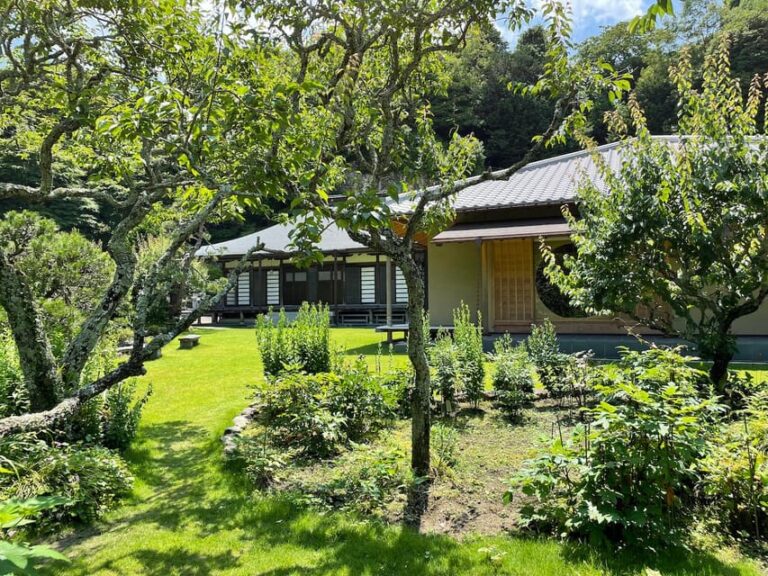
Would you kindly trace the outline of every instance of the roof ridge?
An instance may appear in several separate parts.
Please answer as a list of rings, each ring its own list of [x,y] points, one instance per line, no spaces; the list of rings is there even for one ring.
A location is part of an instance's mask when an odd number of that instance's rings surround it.
[[[572,159],[588,155],[595,151],[602,152],[609,150],[636,138],[632,137],[600,145],[592,149],[583,149],[568,153],[547,158],[529,163],[516,172],[511,175],[510,178],[516,174],[527,170],[531,168],[535,168],[558,162]],[[680,141],[681,135],[670,134],[672,135],[652,135],[651,138],[657,140]],[[498,172],[503,172],[503,170],[499,170]]]

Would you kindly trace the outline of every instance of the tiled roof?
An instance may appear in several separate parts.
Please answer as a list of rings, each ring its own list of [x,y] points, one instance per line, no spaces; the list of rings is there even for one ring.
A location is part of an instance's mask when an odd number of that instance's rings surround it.
[[[590,151],[580,151],[530,163],[505,180],[482,180],[478,177],[473,178],[479,182],[463,189],[456,196],[453,207],[459,212],[545,205],[560,205],[574,201],[580,178],[590,178],[599,185],[600,176]],[[616,142],[598,147],[597,151],[601,154],[610,168],[615,170],[620,167],[623,154],[621,143]],[[395,211],[408,211],[413,202],[400,202]],[[676,136],[658,136],[654,139],[662,139],[673,144],[679,142]]]
[[[580,151],[530,163],[505,180],[482,180],[478,176],[467,180],[478,182],[461,190],[455,198],[454,205],[456,211],[463,212],[549,205],[561,205],[574,201],[580,178],[590,178],[600,186],[600,176],[590,151]],[[221,255],[230,256],[243,255],[260,240],[266,245],[261,255],[272,253],[291,254],[289,233],[291,225],[280,224],[243,237],[201,248],[197,254],[201,256]],[[318,247],[322,252],[364,251],[365,247],[349,238],[345,231],[330,223]],[[612,143],[596,148],[611,169],[619,169],[624,151],[621,143]],[[390,207],[395,212],[409,212],[414,200],[401,200]],[[680,139],[675,136],[654,136],[675,146]]]
[[[280,255],[285,255],[294,252],[290,247],[290,240],[289,233],[292,228],[290,224],[278,224],[255,233],[231,240],[203,247],[195,254],[199,256],[241,256],[245,254],[260,242],[264,244],[264,250],[257,252],[258,256],[266,256],[273,253]],[[341,230],[334,223],[330,223],[322,235],[321,241],[318,245],[319,251],[326,252],[365,251],[366,247],[352,240],[345,231]]]

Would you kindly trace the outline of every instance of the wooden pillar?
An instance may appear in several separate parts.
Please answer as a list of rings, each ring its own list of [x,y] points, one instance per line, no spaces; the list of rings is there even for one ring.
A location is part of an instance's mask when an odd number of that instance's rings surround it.
[[[267,284],[263,269],[263,259],[259,257],[258,262],[258,269],[259,289],[263,291],[263,299],[265,305],[267,300],[266,292],[266,288]],[[253,303],[257,306],[262,306],[261,301]]]
[[[346,304],[346,265],[347,257],[345,254],[342,258],[342,304]]]
[[[393,290],[394,278],[393,274],[391,258],[387,256],[385,264],[386,270],[386,326],[392,326]]]
[[[279,276],[278,281],[278,286],[279,306],[283,308],[284,302],[284,269],[283,265],[284,263],[283,259],[279,259],[279,265],[278,272]]]
[[[334,316],[333,320],[334,324],[338,324],[338,274],[337,255],[335,252],[333,255],[332,282],[332,308],[334,312]]]

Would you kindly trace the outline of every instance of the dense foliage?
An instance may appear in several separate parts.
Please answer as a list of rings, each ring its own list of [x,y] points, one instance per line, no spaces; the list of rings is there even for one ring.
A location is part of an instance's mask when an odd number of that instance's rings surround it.
[[[482,397],[485,375],[485,355],[483,349],[483,335],[482,320],[479,310],[477,314],[477,324],[472,321],[469,307],[462,302],[459,308],[453,311],[454,335],[458,365],[458,373],[466,398],[476,407]]]
[[[259,408],[260,416],[273,440],[279,446],[294,448],[311,457],[324,457],[334,454],[342,447],[350,443],[363,441],[373,433],[386,426],[393,418],[395,401],[389,389],[385,388],[377,376],[369,372],[362,360],[340,374],[329,373],[309,374],[287,370],[259,387],[256,396],[256,404]]]
[[[730,44],[726,36],[706,58],[702,87],[697,88],[687,52],[671,73],[678,91],[680,142],[675,145],[652,137],[636,99],[630,99],[631,126],[637,136],[622,143],[623,163],[616,172],[596,157],[604,187],[595,180],[581,182],[578,203],[579,219],[568,213],[579,258],[567,258],[561,267],[550,250],[544,250],[551,279],[570,296],[572,303],[593,313],[625,313],[647,326],[694,342],[702,356],[713,361],[711,376],[724,392],[727,368],[735,350],[734,322],[756,311],[768,296],[768,249],[766,222],[765,184],[768,179],[768,138],[759,120],[763,100],[762,78],[755,76],[746,98],[742,97],[738,81],[731,74],[728,52]],[[623,128],[617,116],[617,128]]]
[[[459,364],[456,347],[449,333],[441,330],[429,352],[430,365],[434,371],[433,382],[436,391],[439,395],[442,412],[445,416],[454,412],[456,393],[462,390],[462,382],[459,378]]]
[[[46,560],[52,560],[67,561],[66,557],[59,552],[45,545],[33,545],[13,539],[6,539],[6,535],[14,535],[18,531],[34,523],[35,517],[43,511],[57,507],[66,502],[63,498],[50,496],[33,498],[24,500],[8,499],[0,502],[0,573],[7,575],[18,575],[34,576],[37,572],[37,565]],[[11,473],[9,469],[1,473]]]
[[[526,347],[531,361],[535,367],[540,381],[551,397],[561,399],[568,391],[567,368],[570,361],[569,355],[561,353],[554,326],[549,319],[545,319],[543,323],[531,326],[531,332],[526,341]]]
[[[714,399],[701,397],[699,393],[706,378],[705,374],[687,365],[684,357],[674,350],[650,349],[643,352],[625,352],[619,363],[605,366],[592,383],[596,395],[594,407],[586,409],[587,421],[576,428],[572,438],[556,436],[548,451],[529,463],[514,481],[510,497],[519,492],[533,499],[523,507],[523,517],[528,526],[574,536],[601,538],[642,547],[665,545],[685,540],[695,519],[693,513],[702,459],[707,453],[708,440],[716,430],[715,422],[722,409]]]
[[[494,402],[506,417],[513,421],[517,421],[521,419],[524,407],[533,401],[534,384],[532,375],[533,367],[525,347],[521,344],[516,345],[508,334],[494,342],[494,352],[493,356],[494,364],[492,382],[495,393]]]
[[[58,496],[67,500],[59,506],[41,511],[35,524],[36,530],[55,531],[69,524],[89,523],[98,518],[129,493],[133,480],[122,460],[109,450],[98,446],[78,445],[51,445],[33,437],[1,440],[0,452],[14,464],[14,474],[0,475],[0,499],[12,498],[22,500],[39,497]]]
[[[759,543],[768,531],[768,390],[765,383],[761,383],[760,388],[750,395],[744,408],[732,414],[709,443],[709,453],[702,463],[704,476],[702,481],[704,501],[703,509],[716,529],[741,539],[752,538]]]
[[[256,332],[257,342],[266,374],[275,376],[287,368],[298,369],[311,374],[315,374],[329,371],[331,367],[331,355],[329,335],[330,318],[328,307],[322,304],[309,304],[304,302],[299,310],[293,323],[288,321],[285,311],[281,309],[275,322],[271,314],[258,316]]]
[[[106,392],[101,412],[101,434],[100,443],[104,446],[121,452],[127,450],[135,438],[143,409],[151,394],[151,385],[141,397],[135,400],[136,384],[133,380],[121,384]]]

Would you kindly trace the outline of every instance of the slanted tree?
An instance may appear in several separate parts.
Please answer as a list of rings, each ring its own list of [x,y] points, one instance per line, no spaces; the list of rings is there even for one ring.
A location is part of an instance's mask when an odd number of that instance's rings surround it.
[[[185,2],[49,0],[43,3],[27,0],[4,2],[0,19],[0,163],[26,158],[30,161],[22,182],[15,170],[1,170],[0,199],[14,200],[33,210],[61,199],[83,199],[107,206],[114,215],[103,246],[110,260],[111,278],[92,295],[60,353],[55,355],[26,254],[51,231],[38,225],[23,242],[4,241],[0,247],[0,302],[16,344],[32,413],[0,420],[0,435],[54,426],[73,415],[85,401],[130,377],[144,373],[143,361],[185,329],[234,283],[234,277],[210,287],[199,308],[176,319],[168,329],[147,341],[148,315],[154,303],[165,299],[169,273],[179,265],[187,271],[203,222],[241,202],[256,206],[276,187],[272,166],[281,166],[281,155],[292,151],[275,147],[275,136],[290,114],[285,95],[296,87],[280,84],[281,68],[272,62],[275,50],[250,46],[236,27],[225,37],[217,22],[208,22],[199,10]],[[116,318],[126,310],[134,346],[126,360],[95,381],[84,380],[84,368]],[[251,151],[247,170],[261,174],[247,190],[239,188],[239,180],[230,177],[244,147]],[[141,262],[138,253],[148,229],[164,229],[163,246]]]
[[[416,376],[412,405],[412,468],[417,475],[427,477],[430,470],[430,373],[425,349],[427,335],[423,321],[425,302],[424,271],[415,248],[453,220],[452,200],[461,189],[487,178],[505,179],[530,160],[544,144],[562,140],[567,129],[582,126],[590,87],[608,82],[591,66],[573,68],[568,62],[570,19],[564,7],[554,1],[543,8],[548,23],[546,63],[541,81],[530,94],[552,98],[555,113],[546,130],[515,165],[507,169],[461,180],[473,170],[482,150],[476,138],[454,134],[447,145],[440,142],[433,129],[427,97],[443,74],[444,56],[462,48],[470,28],[489,24],[499,10],[505,10],[513,23],[520,23],[531,15],[521,2],[472,1],[348,0],[342,1],[272,0],[246,3],[248,15],[263,23],[293,54],[296,84],[308,87],[294,102],[304,129],[316,130],[317,144],[293,179],[291,214],[298,220],[292,239],[296,247],[310,253],[328,222],[334,221],[355,240],[390,258],[402,271],[408,291],[409,338],[407,351]],[[327,194],[330,183],[337,196],[330,199]],[[326,187],[318,192],[317,183]]]
[[[681,337],[696,343],[702,356],[713,361],[710,378],[723,392],[728,366],[735,352],[734,322],[758,310],[768,294],[768,216],[766,189],[768,185],[768,142],[765,125],[756,121],[762,109],[763,79],[756,75],[744,99],[737,80],[730,75],[728,38],[724,35],[717,48],[707,56],[701,89],[692,83],[692,68],[686,50],[671,75],[678,89],[680,140],[675,145],[652,137],[638,102],[630,97],[631,127],[637,135],[622,144],[623,163],[615,172],[596,154],[603,186],[596,180],[585,180],[580,185],[577,203],[579,218],[566,211],[578,255],[559,266],[552,251],[545,249],[550,278],[571,298],[572,303],[594,313],[623,313],[664,334]]]

